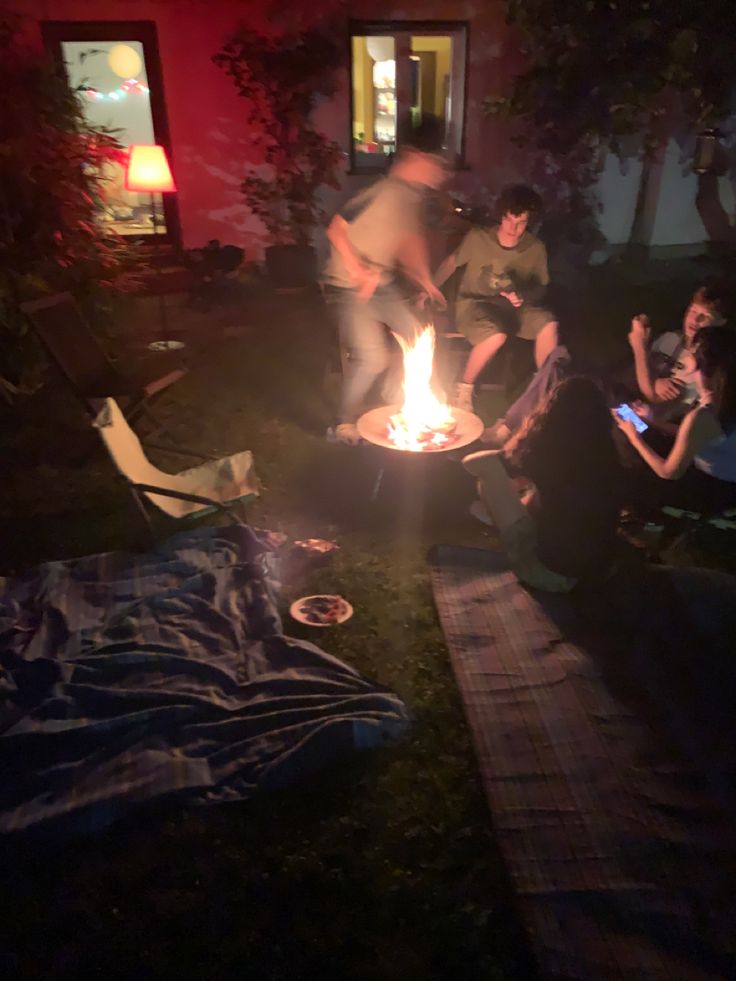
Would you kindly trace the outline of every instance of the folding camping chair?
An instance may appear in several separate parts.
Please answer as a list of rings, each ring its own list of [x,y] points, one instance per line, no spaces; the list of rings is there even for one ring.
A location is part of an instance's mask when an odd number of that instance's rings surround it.
[[[60,293],[22,304],[22,308],[47,351],[51,359],[85,407],[94,417],[105,398],[114,397],[123,400],[126,418],[132,423],[142,416],[148,417],[159,431],[163,426],[150,409],[151,400],[185,375],[188,370],[178,359],[159,358],[144,371],[125,373],[107,357],[85,320],[73,296],[68,293]]]
[[[259,495],[259,482],[254,470],[252,451],[242,451],[231,456],[215,460],[207,460],[200,455],[176,448],[166,448],[167,452],[204,460],[199,466],[173,474],[162,471],[153,466],[146,457],[140,441],[129,425],[115,400],[108,397],[92,424],[97,429],[118,471],[126,481],[138,510],[146,525],[149,535],[153,538],[153,526],[146,507],[148,501],[169,517],[176,519],[201,516],[216,510],[224,514],[235,523],[239,521],[232,513],[233,507]]]

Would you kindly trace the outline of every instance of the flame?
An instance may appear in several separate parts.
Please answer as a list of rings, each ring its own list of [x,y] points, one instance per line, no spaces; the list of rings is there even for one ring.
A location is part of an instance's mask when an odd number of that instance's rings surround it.
[[[444,446],[451,440],[456,421],[449,406],[438,399],[431,386],[435,345],[435,328],[430,324],[421,330],[413,344],[397,336],[403,352],[404,379],[403,386],[403,405],[399,412],[390,417],[388,427],[388,436],[400,450],[420,452],[430,446]]]

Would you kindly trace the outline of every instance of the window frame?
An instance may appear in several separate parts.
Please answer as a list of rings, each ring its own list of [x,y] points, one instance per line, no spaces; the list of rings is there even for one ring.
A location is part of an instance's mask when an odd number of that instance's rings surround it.
[[[408,34],[413,35],[453,35],[453,56],[451,66],[451,76],[462,74],[459,92],[461,107],[458,113],[461,117],[453,166],[457,170],[468,169],[465,159],[466,141],[466,111],[468,99],[468,81],[470,26],[468,21],[422,21],[390,20],[383,21],[350,20],[347,42],[349,73],[349,173],[358,175],[383,173],[387,167],[365,167],[356,163],[353,130],[354,110],[353,59],[352,41],[354,36],[364,36]],[[459,59],[455,57],[454,45],[457,35]],[[397,127],[400,109],[397,102]]]
[[[42,20],[41,33],[44,45],[51,54],[59,72],[69,82],[63,55],[62,43],[81,41],[136,41],[142,44],[149,87],[149,100],[155,142],[164,147],[173,167],[173,156],[164,91],[164,85],[156,25],[153,21],[128,20],[90,21],[76,21]],[[167,244],[176,249],[181,249],[181,228],[177,194],[161,194],[167,231],[155,234],[143,232],[130,237],[148,244],[154,241]]]

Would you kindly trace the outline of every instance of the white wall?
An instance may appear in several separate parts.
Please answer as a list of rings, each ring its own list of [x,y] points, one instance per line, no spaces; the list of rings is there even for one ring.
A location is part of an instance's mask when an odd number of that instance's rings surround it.
[[[704,225],[695,207],[695,200],[698,187],[697,176],[691,172],[689,164],[680,162],[681,150],[672,139],[667,147],[656,215],[652,236],[654,245],[665,245],[686,244],[704,241],[707,237]],[[734,209],[734,196],[731,182],[723,177],[718,180],[721,201],[725,209],[733,219]]]
[[[656,175],[658,187],[652,195],[651,204],[654,208],[650,245],[658,247],[699,244],[708,239],[705,228],[696,208],[697,178],[691,171],[689,156],[685,161],[680,147],[673,138],[666,148],[661,173]],[[628,241],[641,174],[641,161],[629,159],[623,162],[610,153],[605,160],[597,190],[601,206],[599,221],[601,231],[611,245],[623,244]],[[724,176],[718,179],[721,203],[732,219],[736,218],[736,196],[732,181]]]
[[[613,153],[606,156],[596,190],[601,209],[597,218],[601,232],[610,244],[620,244],[627,242],[632,222],[641,172],[641,162],[635,159],[619,160]]]

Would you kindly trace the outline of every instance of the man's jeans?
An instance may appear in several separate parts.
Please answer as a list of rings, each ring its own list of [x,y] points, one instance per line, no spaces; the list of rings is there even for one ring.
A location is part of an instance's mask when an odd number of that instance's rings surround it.
[[[407,340],[413,340],[422,323],[412,309],[410,302],[395,286],[378,287],[371,299],[362,303],[352,290],[327,286],[326,298],[337,319],[341,349],[348,357],[342,361],[345,366],[339,418],[340,423],[355,423],[366,408],[366,399],[373,385],[389,366],[389,344],[384,325]]]
[[[512,434],[519,430],[529,415],[537,409],[559,382],[569,375],[571,368],[571,357],[565,345],[558,345],[547,357],[522,394],[508,409],[503,421]]]

